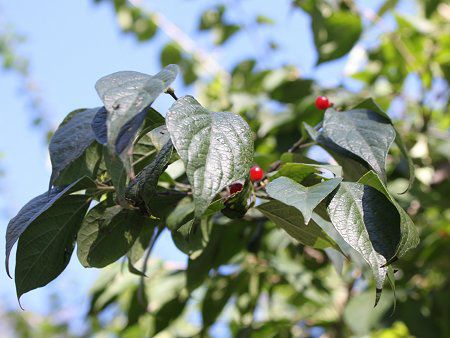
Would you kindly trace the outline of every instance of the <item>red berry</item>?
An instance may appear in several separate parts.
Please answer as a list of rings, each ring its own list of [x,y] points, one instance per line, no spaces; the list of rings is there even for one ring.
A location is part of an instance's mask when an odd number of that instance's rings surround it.
[[[315,104],[318,109],[323,110],[324,110],[330,107],[331,105],[328,98],[324,96],[318,96],[316,99]]]
[[[252,182],[259,181],[263,178],[264,174],[264,172],[261,167],[257,166],[259,165],[255,165],[251,167],[250,172],[250,179]]]
[[[232,195],[236,193],[241,191],[243,187],[244,186],[240,183],[234,183],[229,186],[230,194]]]

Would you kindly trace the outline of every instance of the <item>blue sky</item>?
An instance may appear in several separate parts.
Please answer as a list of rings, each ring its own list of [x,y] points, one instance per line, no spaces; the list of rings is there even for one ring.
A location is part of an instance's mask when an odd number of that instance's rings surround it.
[[[58,2],[47,0],[37,1],[1,1],[0,6],[1,21],[12,24],[18,32],[26,36],[27,40],[20,49],[21,53],[30,59],[32,76],[38,84],[52,125],[56,126],[70,111],[82,107],[93,107],[101,105],[93,86],[97,79],[110,73],[121,70],[135,70],[152,74],[159,70],[159,51],[162,44],[169,40],[161,32],[151,43],[139,44],[131,36],[120,34],[111,7],[105,4],[95,6],[91,0]],[[42,132],[31,126],[30,112],[24,97],[18,90],[20,83],[18,77],[12,73],[1,72],[0,88],[2,107],[0,111],[0,150],[5,156],[0,162],[7,175],[1,182],[0,207],[6,209],[6,215],[0,217],[0,246],[4,246],[4,234],[9,217],[14,216],[27,201],[46,190],[50,173],[47,150]],[[298,10],[288,12],[290,0],[248,0],[237,10],[229,14],[230,19],[241,21],[244,13],[263,14],[283,24],[276,28],[266,27],[261,33],[276,37],[283,51],[275,58],[268,58],[266,62],[270,64],[290,63],[297,65],[303,75],[315,77],[325,84],[332,85],[341,79],[346,59],[335,61],[316,69],[314,65],[316,58],[309,29],[309,18]],[[191,35],[200,46],[213,54],[220,64],[228,69],[243,57],[262,56],[263,50],[256,45],[251,35],[243,34],[224,48],[212,49],[211,37],[194,35],[195,26],[202,10],[209,7],[215,1],[143,0],[143,4],[151,9],[160,11],[185,32]],[[64,273],[47,287],[33,291],[23,297],[22,302],[27,310],[45,314],[49,310],[48,295],[56,293],[62,296],[63,305],[70,309],[76,304],[76,310],[69,313],[80,319],[87,302],[86,291],[97,275],[98,271],[83,269],[74,255],[70,264]],[[0,294],[7,308],[16,308],[14,284],[4,273],[0,273]],[[155,249],[155,255],[166,259],[181,260],[167,235]],[[364,6],[373,8],[379,5],[378,1],[357,1]],[[164,98],[157,103],[162,110],[169,105],[169,98]],[[178,82],[175,87],[179,95],[187,94],[186,89]],[[4,257],[1,249],[0,262]]]

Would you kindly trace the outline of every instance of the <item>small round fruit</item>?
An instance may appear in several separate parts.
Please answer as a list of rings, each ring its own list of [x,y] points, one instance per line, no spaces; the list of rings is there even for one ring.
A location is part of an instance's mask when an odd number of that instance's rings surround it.
[[[251,167],[250,172],[250,180],[253,182],[259,181],[263,178],[264,174],[264,172],[261,167],[257,166],[259,165],[255,165]]]
[[[330,107],[331,105],[329,99],[325,96],[318,96],[316,99],[315,104],[318,109],[323,110],[324,110]]]
[[[241,191],[243,187],[244,186],[240,183],[234,183],[229,186],[230,194],[232,195],[236,193]]]

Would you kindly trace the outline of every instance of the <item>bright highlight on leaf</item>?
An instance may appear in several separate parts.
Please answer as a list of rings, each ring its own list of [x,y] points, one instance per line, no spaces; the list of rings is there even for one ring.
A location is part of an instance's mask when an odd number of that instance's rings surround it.
[[[132,71],[124,71],[115,73],[104,77],[97,81],[95,86],[99,96],[103,102],[108,113],[106,119],[108,146],[111,152],[120,154],[129,146],[131,141],[144,120],[147,113],[145,109],[155,101],[157,97],[165,91],[175,79],[178,73],[178,66],[174,65],[170,65],[154,76]]]
[[[167,114],[166,124],[175,148],[185,164],[186,172],[192,187],[196,208],[195,214],[196,218],[200,218],[216,195],[224,188],[233,182],[247,177],[253,158],[253,134],[246,122],[238,115],[228,112],[211,112],[204,108],[191,96],[185,96],[174,103]]]

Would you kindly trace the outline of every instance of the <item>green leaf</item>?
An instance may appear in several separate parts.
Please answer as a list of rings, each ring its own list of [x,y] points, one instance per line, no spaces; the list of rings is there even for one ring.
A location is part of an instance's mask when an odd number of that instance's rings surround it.
[[[50,181],[50,185],[54,185],[57,180],[66,168],[83,155],[88,147],[90,147],[95,140],[95,136],[91,126],[92,121],[94,117],[101,108],[94,108],[92,109],[83,109],[77,110],[69,114],[54,133],[49,145],[50,158],[52,165],[52,173]],[[84,160],[87,167],[92,163],[98,163],[94,159],[86,158]],[[80,171],[79,176],[85,176]]]
[[[386,159],[389,149],[395,138],[395,131],[389,121],[382,117],[378,113],[365,109],[359,109],[342,112],[338,112],[333,109],[327,109],[324,119],[323,128],[319,138],[319,143],[332,144],[336,146],[334,150],[340,154],[346,156],[351,156],[364,161],[386,181],[386,175],[385,171]]]
[[[209,327],[215,323],[217,318],[223,310],[232,295],[235,288],[235,278],[232,276],[218,276],[212,279],[210,284],[203,299],[201,306],[201,312],[202,316],[203,326],[205,328]]]
[[[403,256],[408,250],[417,246],[420,240],[417,230],[413,222],[407,213],[398,203],[392,196],[388,191],[386,187],[376,173],[372,171],[367,172],[358,182],[362,184],[368,185],[376,189],[382,193],[388,198],[398,211],[400,218],[400,229],[401,235],[399,244],[394,258]]]
[[[130,272],[135,273],[142,276],[142,272],[134,266],[143,256],[145,251],[148,247],[153,236],[156,228],[159,224],[159,220],[153,220],[149,219],[146,224],[142,228],[136,240],[129,250],[127,254]]]
[[[167,142],[170,141],[170,135],[165,125],[162,125],[150,131],[148,134],[152,143],[157,150],[160,151]]]
[[[284,163],[281,167],[273,176],[270,176],[270,180],[272,181],[280,177],[287,177],[297,182],[297,183],[301,183],[304,179],[310,175],[315,173],[319,173],[329,171],[334,175],[338,177],[342,177],[342,167],[334,165],[329,165],[298,163]],[[324,168],[326,170],[320,170]],[[294,159],[293,157],[289,159]],[[284,157],[287,159],[287,156]]]
[[[108,146],[111,152],[122,153],[128,146],[132,140],[137,130],[144,120],[147,113],[145,108],[154,102],[157,97],[166,90],[175,79],[178,73],[178,67],[175,65],[170,65],[154,76],[131,71],[124,71],[115,73],[104,77],[98,80],[95,87],[108,112],[106,121]]]
[[[115,188],[116,193],[119,200],[122,200],[124,197],[128,178],[126,169],[123,163],[119,157],[111,155],[107,148],[104,146],[103,154],[107,171]]]
[[[9,259],[10,253],[14,245],[26,229],[38,219],[40,215],[44,213],[49,209],[60,199],[64,196],[68,195],[71,193],[89,188],[96,188],[95,184],[91,179],[84,177],[66,187],[55,188],[36,197],[26,204],[9,223],[6,232],[6,242],[5,263],[7,274],[11,277],[9,270]]]
[[[250,222],[242,220],[235,220],[224,225],[215,224],[210,231],[208,238],[204,241],[205,245],[203,250],[197,255],[191,255],[189,258],[187,272],[187,286],[188,290],[192,291],[201,286],[211,269],[216,269],[220,266],[226,264],[232,264],[234,257],[239,256],[247,245],[249,240],[249,232],[247,231],[249,227],[253,228],[254,224]]]
[[[311,94],[312,88],[312,81],[307,79],[297,79],[288,81],[282,83],[273,90],[270,94],[271,99],[276,100],[283,103],[294,103],[303,100],[307,96]]]
[[[69,195],[59,199],[50,207],[36,217],[28,227],[21,235],[18,244],[16,256],[16,261],[15,276],[17,296],[20,301],[21,295],[29,291],[46,285],[57,277],[65,268],[69,262],[74,248],[77,233],[82,221],[91,201],[90,197],[83,195]]]
[[[77,253],[79,260],[84,267],[93,267],[102,268],[114,262],[127,253],[139,235],[142,227],[148,220],[137,211],[125,209],[119,206],[108,207],[108,203],[102,202],[89,211],[78,233],[77,242]]]
[[[320,249],[323,249],[329,247],[333,247],[340,251],[338,246],[314,221],[307,225],[306,225],[301,213],[295,208],[278,201],[271,201],[258,206],[257,209],[272,221],[283,229],[292,237],[301,243],[308,246]]]
[[[409,180],[409,185],[407,189],[411,188],[415,178],[415,171],[414,164],[403,142],[402,138],[400,134],[393,124],[390,118],[376,103],[373,99],[369,98],[360,103],[352,109],[367,109],[375,112],[389,120],[393,126],[396,134],[395,138],[395,142],[399,148],[402,154],[408,162]]]
[[[269,196],[283,203],[297,208],[302,214],[304,218],[305,224],[308,224],[311,218],[314,209],[322,201],[339,185],[343,178],[334,178],[309,187],[302,186],[302,185],[287,177],[279,177],[267,185],[266,190]]]
[[[172,141],[186,168],[187,175],[192,187],[196,209],[195,214],[196,218],[200,218],[218,192],[233,182],[247,177],[253,158],[253,134],[246,122],[238,115],[228,112],[210,112],[204,108],[191,96],[185,96],[173,104],[166,117],[166,122]]]
[[[157,155],[152,163],[148,165],[138,174],[133,182],[128,186],[125,194],[126,198],[132,201],[142,201],[148,204],[151,198],[155,196],[159,177],[164,172],[167,167],[173,152],[173,146],[170,139]]]
[[[195,206],[190,197],[186,197],[178,203],[174,210],[170,213],[166,220],[166,225],[169,230],[173,231],[177,231],[180,227],[193,219],[194,215]]]
[[[397,210],[385,196],[377,190],[369,186],[358,183],[348,182],[343,182],[333,197],[328,206],[328,212],[332,223],[336,229],[348,244],[361,254],[364,259],[370,266],[375,278],[378,296],[381,292],[387,271],[386,263],[395,256],[400,240],[400,220]]]
[[[339,10],[328,8],[325,10],[318,8],[317,1],[310,13],[312,20],[312,29],[314,37],[314,42],[319,56],[316,64],[319,64],[339,58],[345,55],[350,51],[360,38],[362,31],[362,22],[360,16],[349,11]],[[326,11],[329,15],[325,16]]]
[[[97,112],[94,117],[91,123],[91,127],[97,141],[99,143],[103,145],[107,145],[107,129],[106,122],[108,114],[108,113],[105,107],[101,107]]]

